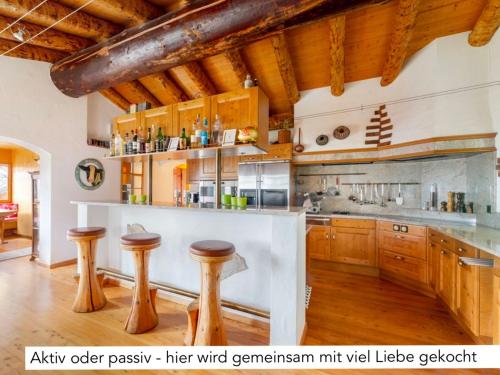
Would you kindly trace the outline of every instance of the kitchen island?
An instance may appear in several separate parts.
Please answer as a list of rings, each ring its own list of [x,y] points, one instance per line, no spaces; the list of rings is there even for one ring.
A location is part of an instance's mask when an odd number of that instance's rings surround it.
[[[127,232],[127,224],[141,224],[147,231],[158,233],[162,236],[162,246],[151,253],[149,280],[198,294],[200,286],[200,265],[189,256],[189,247],[192,242],[211,239],[233,242],[238,254],[245,258],[249,269],[232,276],[221,283],[221,299],[270,314],[270,345],[299,345],[305,326],[305,212],[302,208],[247,210],[204,208],[197,205],[187,207],[164,204],[129,204],[120,202],[88,201],[73,201],[78,207],[78,226],[101,226],[107,228],[107,235],[98,243],[96,267],[111,269],[125,275],[134,275],[134,265],[131,253],[120,250],[120,236]]]

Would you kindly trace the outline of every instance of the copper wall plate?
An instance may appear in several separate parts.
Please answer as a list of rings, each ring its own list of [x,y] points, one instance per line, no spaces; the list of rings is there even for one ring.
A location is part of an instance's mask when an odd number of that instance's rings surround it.
[[[340,126],[336,128],[333,133],[334,138],[341,140],[347,138],[350,134],[350,130],[348,127],[344,126]]]
[[[316,144],[322,146],[326,145],[328,143],[328,139],[329,140],[327,135],[321,134],[323,135],[319,135],[316,139]]]

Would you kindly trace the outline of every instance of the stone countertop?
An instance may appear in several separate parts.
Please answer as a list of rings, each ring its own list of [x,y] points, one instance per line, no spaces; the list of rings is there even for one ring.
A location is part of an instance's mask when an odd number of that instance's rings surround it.
[[[116,200],[118,201],[71,201],[70,204],[81,205],[101,206],[114,207],[128,207],[140,209],[156,209],[179,210],[185,210],[195,212],[208,212],[234,214],[251,214],[277,216],[298,216],[305,213],[305,209],[301,207],[272,207],[261,209],[256,209],[248,208],[244,210],[227,208],[214,208],[213,206],[193,203],[193,204],[179,206],[171,203],[155,203],[151,204],[145,203],[137,203],[133,204]]]
[[[495,256],[500,257],[500,230],[484,226],[467,224],[458,222],[439,220],[401,216],[389,215],[359,214],[360,213],[346,215],[338,214],[323,214],[308,214],[307,216],[312,218],[316,217],[331,218],[364,219],[370,219],[384,221],[391,221],[405,224],[426,226],[486,252]]]

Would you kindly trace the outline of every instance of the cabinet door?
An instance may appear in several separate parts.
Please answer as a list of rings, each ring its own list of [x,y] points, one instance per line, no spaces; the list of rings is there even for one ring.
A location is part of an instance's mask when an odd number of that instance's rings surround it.
[[[441,248],[437,243],[430,242],[429,247],[430,245],[430,257],[431,261],[430,274],[430,282],[432,287],[435,292],[438,292],[439,282],[440,263],[440,259],[441,255],[440,254]]]
[[[159,127],[163,127],[164,135],[172,136],[176,135],[173,126],[172,110],[172,106],[165,106],[161,107],[144,111],[140,113],[141,118],[142,127],[146,132],[148,128],[154,129],[155,135]]]
[[[201,159],[201,168],[200,179],[203,180],[215,180],[216,171],[216,167],[215,158],[207,158],[205,159]]]
[[[307,240],[307,248],[311,259],[326,260],[330,260],[330,227],[326,226],[313,226],[309,232]]]
[[[188,159],[187,162],[188,179],[189,183],[192,183],[200,181],[201,165],[201,163],[202,159]]]
[[[448,306],[452,311],[456,311],[456,270],[457,256],[453,252],[446,249],[442,247],[440,252],[439,265],[439,276],[438,293],[442,299]]]
[[[172,108],[173,112],[173,126],[172,128],[173,136],[179,136],[182,128],[185,128],[188,135],[190,135],[193,123],[199,114],[202,122],[204,118],[207,118],[209,122],[209,132],[210,130],[210,98],[208,97],[175,104]]]
[[[376,266],[375,229],[354,228],[340,227],[333,227],[331,235],[331,260],[338,262],[352,264],[371,266]]]
[[[456,305],[457,313],[462,320],[472,333],[477,336],[479,332],[479,267],[475,266],[465,265],[459,260],[456,267],[457,273],[457,301]]]
[[[238,178],[238,162],[239,158],[237,156],[235,157],[224,157],[222,163],[222,179],[227,180],[237,180]]]
[[[211,108],[212,122],[215,121],[215,116],[218,115],[220,119],[223,129],[237,129],[244,128],[249,126],[258,128],[259,124],[258,107],[258,88],[252,88],[250,89],[241,89],[236,91],[213,96],[211,103]]]
[[[116,136],[119,132],[123,138],[127,132],[130,134],[132,130],[138,129],[140,123],[137,112],[132,114],[128,114],[117,117],[113,119],[113,132]]]

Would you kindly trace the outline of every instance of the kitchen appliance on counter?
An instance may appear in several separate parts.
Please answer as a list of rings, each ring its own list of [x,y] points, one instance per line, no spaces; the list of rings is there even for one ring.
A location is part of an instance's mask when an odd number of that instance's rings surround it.
[[[239,163],[238,180],[238,195],[247,197],[247,206],[253,208],[276,207],[286,207],[290,205],[292,179],[291,164],[286,161],[282,162],[243,163]]]
[[[215,181],[200,181],[198,190],[199,194],[199,203],[205,204],[208,203],[215,203]],[[224,194],[228,194],[236,197],[237,189],[237,181],[222,181],[221,186],[222,184],[221,190]]]

